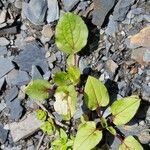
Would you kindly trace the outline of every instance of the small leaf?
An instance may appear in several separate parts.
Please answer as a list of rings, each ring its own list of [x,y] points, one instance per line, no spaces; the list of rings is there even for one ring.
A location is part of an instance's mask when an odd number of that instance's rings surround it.
[[[105,128],[108,126],[107,121],[104,117],[100,117],[102,118],[100,119],[102,127]]]
[[[43,132],[49,134],[47,135],[51,135],[53,133],[54,127],[53,129],[53,124],[48,121],[45,121],[47,122],[43,122],[45,123],[40,127]]]
[[[90,150],[96,146],[100,141],[102,138],[102,132],[98,130],[96,130],[96,126],[95,122],[89,121],[90,122],[86,122],[86,123],[81,125],[77,133],[74,143],[73,150]]]
[[[131,120],[133,118],[137,111],[139,107],[140,103],[140,98],[139,100],[138,96],[129,96],[131,97],[127,97],[116,101],[112,104],[111,109],[112,110],[110,110],[113,115],[114,119],[113,117],[113,123],[116,125],[121,125],[125,124]]]
[[[54,108],[56,112],[64,116],[64,120],[70,120],[73,116],[76,110],[77,95],[77,91],[76,93],[74,86],[70,86],[66,87],[59,87],[56,92],[55,94],[55,98],[56,100],[54,104]]]
[[[62,86],[69,85],[71,82],[67,73],[62,71],[60,72],[55,73],[54,78],[54,82],[55,82],[57,86]]]
[[[118,150],[143,150],[143,148],[139,142],[132,136],[127,136],[129,137],[126,137],[121,145],[120,145]]]
[[[88,30],[83,20],[78,16],[72,13],[68,12],[69,13],[65,13],[60,19],[56,27],[56,44],[59,49],[64,52],[68,54],[73,54],[79,51],[86,45],[88,36]]]
[[[50,83],[46,80],[42,80],[38,79],[39,80],[34,80],[30,82],[28,86],[26,87],[25,92],[30,97],[33,99],[41,101],[46,99],[49,98],[49,91],[51,87]]]
[[[111,134],[116,135],[116,130],[111,126],[109,126],[106,128]]]
[[[74,66],[75,65],[74,62],[75,64],[74,59],[74,54],[72,54],[68,56],[67,61],[67,65],[70,66]]]
[[[81,75],[79,68],[75,67],[76,66],[72,66],[68,68],[68,72],[69,78],[74,85],[75,83],[75,85],[79,83],[80,79],[80,73]]]
[[[47,117],[47,113],[44,111],[40,109],[39,109],[35,112],[37,113],[36,116],[38,120],[45,121]]]
[[[85,101],[87,105],[90,110],[96,110],[97,107],[103,106],[107,106],[109,102],[109,97],[108,92],[105,86],[102,82],[95,78],[91,76],[89,76],[87,80],[87,82],[85,86]]]
[[[68,139],[68,137],[65,131],[61,128],[60,129],[60,135],[61,141],[62,139],[64,143],[66,143]]]

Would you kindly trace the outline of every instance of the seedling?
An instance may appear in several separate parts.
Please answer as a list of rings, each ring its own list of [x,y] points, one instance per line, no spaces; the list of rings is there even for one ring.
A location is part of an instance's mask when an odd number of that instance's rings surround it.
[[[45,111],[41,110],[37,110],[37,118],[43,121],[42,130],[49,135],[55,134],[59,133],[59,138],[55,139],[51,144],[51,148],[54,150],[84,150],[84,149],[88,150],[102,148],[100,142],[103,138],[106,131],[120,139],[122,144],[117,148],[120,150],[143,150],[143,149],[139,142],[132,136],[125,137],[117,131],[117,126],[126,124],[133,118],[137,111],[140,105],[140,100],[138,96],[134,95],[117,100],[110,106],[110,110],[111,114],[105,118],[104,113],[102,107],[107,107],[109,103],[109,95],[107,89],[103,83],[97,79],[89,75],[84,88],[80,86],[81,81],[80,80],[81,73],[76,63],[76,53],[78,52],[86,45],[88,36],[88,30],[83,20],[78,16],[74,14],[70,13],[66,13],[59,21],[56,30],[56,44],[59,49],[68,55],[67,65],[68,64],[66,71],[57,72],[54,76],[51,83],[54,83],[56,88],[54,89],[52,85],[48,81],[44,80],[35,80],[30,83],[26,88],[26,92],[31,98],[41,102],[45,100],[49,100],[49,95],[53,90],[55,99],[54,108],[55,111],[62,116],[64,121],[71,121],[76,111],[77,103],[77,98],[79,94],[83,93],[85,102],[88,109],[92,112],[97,112],[97,118],[100,120],[95,122],[90,116],[84,115],[81,118],[81,122],[77,130],[75,137],[68,132],[58,123],[56,121],[52,115],[48,115]]]

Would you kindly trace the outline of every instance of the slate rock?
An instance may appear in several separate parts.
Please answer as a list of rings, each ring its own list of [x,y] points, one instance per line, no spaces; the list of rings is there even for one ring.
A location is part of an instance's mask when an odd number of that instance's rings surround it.
[[[123,21],[125,18],[131,6],[134,4],[135,0],[119,0],[119,1],[116,5],[114,9],[113,15],[114,19],[114,20],[119,21]]]
[[[0,127],[0,143],[3,143],[1,144],[5,143],[5,142],[7,139],[8,134],[8,130],[5,130],[1,124]]]
[[[27,72],[19,70],[20,71],[13,69],[15,70],[13,70],[9,73],[8,74],[6,78],[6,80],[8,84],[8,85],[13,86],[15,85],[20,87],[20,86],[28,84],[30,81],[30,77]]]
[[[56,0],[48,0],[48,5],[47,18],[47,22],[49,23],[59,19],[59,12],[58,1]]]
[[[14,68],[14,65],[12,63],[10,59],[6,58],[0,57],[0,78],[4,76],[5,75]]]
[[[32,64],[33,65],[40,67],[44,73],[47,71],[48,71],[48,66],[47,62],[45,58],[45,52],[44,48],[43,48],[39,46],[35,43],[29,43],[24,46],[24,50],[21,52],[19,54],[14,60],[20,68],[20,70],[24,71],[31,72],[32,68]]]
[[[66,11],[70,11],[80,0],[63,0],[62,3],[63,1],[64,8]]]
[[[42,25],[44,23],[46,12],[48,7],[47,6],[47,0],[30,0],[30,2],[29,3],[23,2],[22,9],[23,13],[27,19],[29,19],[33,24],[38,25]]]
[[[0,46],[7,46],[10,42],[10,41],[3,37],[0,37]]]
[[[92,20],[92,23],[100,27],[101,27],[104,21],[106,16],[108,13],[113,7],[115,3],[115,0],[106,0],[108,1],[104,0],[93,0],[94,4],[94,8]]]
[[[7,54],[7,48],[4,46],[0,46],[0,55],[4,55]]]
[[[21,102],[17,97],[16,99],[12,100],[14,101],[8,102],[6,104],[10,111],[10,118],[13,120],[18,121],[22,115],[23,109],[22,105],[21,107]]]
[[[0,91],[4,83],[5,79],[4,77],[0,79]]]
[[[38,69],[34,64],[32,67],[31,76],[32,76],[32,80],[41,79],[42,79],[42,76]]]
[[[10,89],[6,90],[6,96],[5,94],[4,98],[6,102],[6,103],[10,103],[11,101],[17,97],[18,93],[19,92],[17,87],[15,86]]]

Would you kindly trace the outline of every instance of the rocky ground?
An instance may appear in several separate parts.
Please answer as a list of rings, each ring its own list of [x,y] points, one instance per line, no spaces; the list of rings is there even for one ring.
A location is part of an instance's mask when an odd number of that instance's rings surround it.
[[[24,86],[34,79],[44,79],[49,80],[54,73],[61,70],[65,70],[65,55],[56,48],[54,37],[55,31],[55,27],[59,18],[65,12],[70,11],[82,16],[89,29],[89,37],[88,44],[78,56],[79,67],[82,73],[95,76],[105,83],[109,91],[112,100],[134,94],[139,95],[142,100],[140,109],[135,117],[128,125],[121,127],[125,135],[131,134],[136,136],[143,145],[145,149],[149,149],[150,143],[150,63],[150,0],[0,0],[0,149],[5,150],[35,150],[40,140],[43,139],[40,148],[41,150],[48,149],[49,142],[52,137],[47,136],[43,137],[43,133],[39,129],[40,124],[35,118],[34,112],[38,107],[34,101],[28,98],[23,91]],[[74,118],[77,119],[82,115],[82,110],[80,106]],[[57,120],[62,121],[58,113],[53,113]],[[117,140],[112,143],[112,149],[116,150]],[[136,33],[139,33],[137,39],[132,39]],[[144,27],[148,27],[146,31],[140,32]],[[52,105],[52,102],[44,105]]]

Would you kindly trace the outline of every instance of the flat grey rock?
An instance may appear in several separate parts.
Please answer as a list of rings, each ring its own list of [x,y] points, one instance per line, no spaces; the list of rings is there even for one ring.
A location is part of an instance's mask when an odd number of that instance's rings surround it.
[[[5,79],[4,77],[0,79],[0,91],[4,83]]]
[[[114,9],[113,15],[114,19],[114,20],[119,21],[123,21],[125,18],[131,6],[134,4],[135,0],[119,0],[119,1],[116,5]]]
[[[7,46],[10,42],[10,41],[3,37],[0,37],[0,46]]]
[[[63,0],[62,3],[63,1],[64,8],[66,11],[70,11],[80,0]]]
[[[13,100],[14,101],[8,102],[6,103],[7,107],[8,109],[9,107],[10,113],[10,118],[13,120],[18,121],[22,115],[23,109],[23,107],[21,105],[21,101],[17,98]]]
[[[37,67],[34,65],[32,66],[31,77],[32,75],[32,80],[41,79],[43,78]]]
[[[115,3],[115,0],[93,0],[94,4],[94,8],[92,20],[92,23],[100,27],[101,27],[105,19],[105,18],[108,13],[113,7]]]
[[[29,19],[33,24],[38,25],[42,25],[44,23],[46,12],[48,7],[47,6],[47,0],[30,0],[30,2],[29,3],[23,2],[22,9],[23,13],[27,19]]]
[[[32,68],[32,64],[33,65],[40,67],[44,73],[49,70],[48,67],[47,60],[46,62],[45,56],[45,52],[44,48],[43,48],[39,46],[35,43],[32,43],[28,44],[24,46],[24,50],[21,52],[19,54],[13,61],[17,63],[17,64],[20,68],[20,70],[24,71],[31,72]]]
[[[19,70],[20,71],[13,69],[15,70],[13,70],[10,72],[8,74],[6,78],[6,80],[8,84],[8,85],[13,86],[19,86],[19,87],[23,85],[25,85],[29,83],[31,79],[27,72]]]
[[[38,120],[37,121],[36,115],[37,114],[33,113],[31,114],[30,114],[23,120],[19,122],[14,122],[10,124],[9,125],[10,132],[12,136],[14,142],[20,141],[19,140],[29,136],[39,129],[42,124],[42,122]]]
[[[8,135],[8,130],[5,130],[1,124],[0,127],[0,142],[1,144],[5,143],[6,140]]]
[[[7,54],[7,50],[6,46],[0,46],[0,55],[4,55]]]
[[[11,61],[10,59],[6,58],[0,57],[0,78],[1,78],[14,68],[14,66]]]
[[[59,19],[59,12],[58,1],[56,0],[48,0],[48,5],[47,18],[47,22],[49,23]]]

